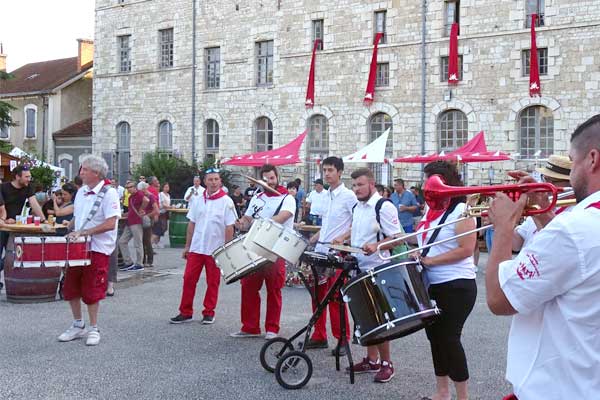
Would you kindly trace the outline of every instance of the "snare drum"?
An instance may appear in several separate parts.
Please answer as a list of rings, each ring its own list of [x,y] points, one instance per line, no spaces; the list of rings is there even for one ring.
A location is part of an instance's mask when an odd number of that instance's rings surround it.
[[[216,265],[220,268],[226,284],[230,284],[270,263],[269,260],[256,254],[248,249],[245,245],[246,235],[243,235],[236,238],[215,250],[213,253]]]
[[[64,237],[57,237],[53,236],[45,237],[41,236],[27,237],[24,236],[15,238],[14,245],[15,253],[14,268],[61,267],[88,266],[91,264],[90,247],[89,237],[80,237],[76,240],[68,240]]]
[[[280,231],[284,228],[273,221],[265,219],[256,219],[253,223],[244,240],[244,246],[253,253],[272,262],[277,261],[277,256],[271,252],[269,250],[276,241],[279,236]],[[280,226],[281,230],[277,228]]]
[[[278,238],[270,250],[278,256],[293,264],[297,263],[304,251],[308,247],[309,243],[303,236],[292,229],[285,228],[280,233]]]
[[[355,322],[355,335],[362,346],[374,345],[405,336],[420,330],[433,321],[440,312],[434,301],[430,300],[427,290],[421,276],[422,267],[415,261],[406,259],[379,266],[371,270],[362,273],[349,281],[341,290],[345,302],[347,302]]]

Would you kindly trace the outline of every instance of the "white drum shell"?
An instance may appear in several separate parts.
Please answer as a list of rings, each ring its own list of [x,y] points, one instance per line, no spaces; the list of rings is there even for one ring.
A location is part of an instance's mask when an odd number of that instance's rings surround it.
[[[261,257],[265,258],[273,263],[277,260],[277,256],[271,252],[266,248],[259,245],[256,241],[259,236],[266,233],[261,233],[261,230],[264,224],[276,224],[272,221],[263,219],[259,219],[254,221],[250,229],[246,235],[245,234],[244,245],[247,249]],[[273,236],[276,231],[271,229],[269,231]],[[274,243],[278,236],[278,231],[274,239],[272,239]]]
[[[308,241],[301,235],[292,229],[284,228],[274,245],[271,251],[287,261],[293,264],[297,263],[303,253],[308,246]]]
[[[243,235],[227,243],[223,246],[217,249],[213,254],[217,267],[219,267],[226,283],[231,283],[269,263],[269,260],[256,254],[248,249],[244,244],[245,238]]]

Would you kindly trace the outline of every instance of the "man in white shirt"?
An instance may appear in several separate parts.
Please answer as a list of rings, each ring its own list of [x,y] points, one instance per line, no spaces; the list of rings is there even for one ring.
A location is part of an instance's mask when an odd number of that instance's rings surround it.
[[[186,191],[184,195],[184,199],[188,204],[188,209],[192,209],[192,203],[198,199],[202,196],[205,190],[201,185],[201,181],[199,176],[195,176],[193,179],[193,186],[190,186]]]
[[[204,299],[203,324],[210,324],[214,323],[221,274],[212,255],[215,250],[233,238],[234,226],[237,216],[233,201],[223,190],[219,170],[215,168],[209,168],[205,173],[204,181],[206,189],[199,200],[192,203],[187,215],[189,221],[187,229],[186,242],[182,257],[187,260],[184,275],[183,288],[179,310],[179,315],[170,319],[170,323],[177,324],[192,321],[193,313],[193,304],[197,284],[203,268],[206,267],[206,274],[207,288]]]
[[[267,301],[265,327],[266,333],[264,338],[268,340],[278,336],[280,325],[280,318],[282,306],[281,290],[284,285],[286,272],[284,260],[280,258],[276,261],[241,279],[242,294],[241,305],[241,319],[242,325],[241,330],[230,335],[238,338],[255,337],[260,335],[260,290],[264,282],[267,292]],[[240,230],[246,230],[257,217],[272,220],[293,230],[293,219],[296,208],[295,199],[287,193],[287,189],[279,184],[278,172],[275,166],[268,164],[261,166],[260,175],[269,187],[277,191],[279,195],[266,191],[254,195],[251,200],[244,216],[235,223]]]
[[[353,190],[359,202],[354,209],[350,237],[351,246],[362,248],[365,254],[356,254],[359,268],[364,272],[386,263],[377,254],[378,245],[383,244],[402,232],[396,208],[390,200],[383,200],[377,192],[375,186],[375,179],[371,170],[367,168],[361,168],[354,171],[351,175],[353,182]],[[390,346],[389,341],[378,345],[367,347],[367,355],[362,362],[354,365],[353,369],[355,373],[375,373],[374,381],[381,383],[389,382],[394,377],[394,369],[391,361]],[[376,210],[378,203],[380,204],[380,221],[377,223]],[[347,233],[336,241],[344,240],[348,237]]]
[[[116,247],[117,231],[117,223],[121,213],[117,190],[104,179],[109,168],[103,158],[91,154],[82,159],[80,173],[83,183],[75,199],[74,210],[74,216],[68,227],[75,230],[66,237],[72,240],[87,236],[91,237],[91,246],[90,251],[91,264],[87,266],[68,267],[66,271],[63,292],[64,299],[69,302],[74,320],[72,326],[59,336],[58,340],[62,342],[70,341],[87,336],[86,344],[91,346],[99,344],[100,336],[97,324],[99,301],[105,298],[108,284],[108,273],[110,256]],[[82,315],[81,301],[87,305],[90,325],[90,331],[86,331]],[[92,219],[87,221],[91,215]]]
[[[542,227],[515,259],[511,260],[512,232],[528,201],[543,206],[549,201],[544,194],[522,196],[516,203],[503,194],[498,194],[491,206],[489,216],[495,227],[494,245],[487,265],[486,281],[488,307],[496,315],[514,315],[509,336],[506,378],[513,384],[514,397],[522,400],[597,399],[600,392],[598,373],[600,366],[600,342],[597,337],[600,327],[600,236],[597,231],[600,224],[600,115],[596,115],[577,128],[571,138],[570,157],[573,163],[570,174],[570,180],[578,203],[570,213],[556,216],[553,211],[536,217],[536,224]],[[522,182],[532,182],[531,178],[525,177]]]
[[[323,183],[323,179],[317,179],[314,181],[315,189],[310,192],[306,199],[306,204],[309,209],[309,219],[312,225],[320,226],[322,223],[322,218],[326,211],[328,200],[328,191],[324,189]]]
[[[323,174],[326,182],[330,185],[327,194],[321,229],[311,237],[310,242],[316,244],[315,251],[326,254],[329,250],[328,244],[343,233],[349,231],[352,223],[352,211],[357,202],[356,196],[353,191],[347,188],[341,180],[344,168],[343,159],[336,157],[328,157],[322,161]],[[314,325],[314,331],[311,337],[305,345],[305,349],[322,348],[328,348],[327,331],[326,326],[327,314],[326,309]],[[329,310],[331,329],[334,337],[339,340],[341,335],[339,298],[329,303]],[[321,277],[315,279],[317,286],[317,300],[321,302],[341,272],[337,270],[335,276],[327,277]],[[346,328],[346,340],[349,340],[350,331],[348,323],[347,309],[344,305]],[[345,346],[340,346],[339,355],[345,356]],[[314,313],[316,309],[316,303],[313,298],[312,305]],[[335,355],[335,348],[331,353]]]

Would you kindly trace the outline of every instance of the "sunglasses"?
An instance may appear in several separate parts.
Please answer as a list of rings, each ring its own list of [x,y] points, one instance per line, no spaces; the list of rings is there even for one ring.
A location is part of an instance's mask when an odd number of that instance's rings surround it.
[[[205,170],[205,174],[215,173],[219,173],[221,171],[217,168],[207,168],[209,169]]]

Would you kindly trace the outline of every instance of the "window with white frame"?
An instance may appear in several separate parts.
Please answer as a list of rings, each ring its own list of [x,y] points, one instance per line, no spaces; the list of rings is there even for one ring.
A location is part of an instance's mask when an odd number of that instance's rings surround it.
[[[123,35],[117,37],[118,46],[119,62],[119,72],[131,72],[131,52],[130,43],[131,35]]]
[[[117,131],[117,174],[119,183],[122,185],[130,178],[130,158],[131,136],[131,129],[129,123],[123,121],[118,124],[116,129]]]
[[[10,128],[9,126],[4,124],[0,124],[0,139],[5,140],[9,139],[10,135]]]
[[[439,147],[439,151],[451,151],[455,150],[466,143],[468,140],[468,120],[465,114],[459,110],[450,110],[443,113],[439,119],[438,127]]]
[[[548,75],[548,48],[537,48],[537,54],[539,71],[539,75]],[[530,49],[526,49],[522,51],[521,55],[522,67],[522,76],[527,78],[530,74]]]
[[[377,113],[372,115],[368,123],[369,138],[370,142],[374,141],[388,129],[391,129],[386,143],[385,154],[385,158],[389,159],[393,159],[393,123],[391,117],[385,113]],[[391,171],[387,174],[387,179],[384,183],[383,174],[383,168],[389,168],[389,165],[375,164],[369,164],[375,176],[376,182],[385,185],[391,185],[393,179]]]
[[[320,169],[320,165],[316,160],[322,160],[328,157],[329,153],[329,144],[328,121],[326,117],[322,115],[313,115],[309,120],[309,129],[307,147],[307,174],[306,181],[311,182],[318,177],[322,177]]]
[[[170,121],[164,120],[159,123],[158,148],[160,151],[167,152],[171,152],[173,148],[172,141],[172,125]]]
[[[554,137],[554,123],[552,110],[542,106],[531,106],[524,109],[520,114],[519,118],[520,140],[520,151],[521,157],[525,159],[546,158],[553,153]]]
[[[59,162],[59,166],[64,169],[66,178],[71,179],[73,178],[73,159],[72,155],[68,154],[60,154],[58,158]]]
[[[382,87],[389,86],[389,63],[377,63],[376,76],[376,86],[378,87]]]
[[[440,82],[447,82],[449,78],[448,72],[449,68],[449,56],[444,56],[440,58]],[[461,81],[463,80],[463,56],[459,54],[458,59],[458,80]]]
[[[259,117],[255,122],[255,150],[258,152],[272,150],[273,148],[273,128],[272,121],[267,117]]]
[[[317,50],[323,50],[324,48],[324,43],[323,45],[324,37],[324,20],[322,19],[312,20],[312,42],[313,44],[315,40],[319,39],[320,41],[318,45],[317,46]],[[311,48],[312,50],[312,45]]]
[[[536,13],[538,17],[536,21],[536,26],[545,26],[545,0],[525,0],[526,6],[526,14],[525,27],[530,29],[531,25],[532,15]]]
[[[205,149],[207,157],[213,159],[215,158],[219,151],[219,126],[218,122],[214,119],[208,119],[205,123],[206,142]]]
[[[205,85],[207,89],[218,89],[220,86],[220,49],[221,48],[217,47],[205,49]]]
[[[268,41],[256,42],[257,70],[257,86],[267,86],[273,84],[273,48],[274,42],[272,40]]]
[[[170,68],[174,66],[174,32],[173,28],[159,30],[159,52],[160,54],[159,65],[161,69]]]
[[[374,14],[374,39],[377,33],[384,33],[379,43],[383,44],[387,43],[387,26],[386,28],[387,23],[386,18],[387,20],[387,11],[384,10],[380,11],[376,11]]]
[[[455,23],[460,23],[460,0],[446,0],[444,4],[445,8],[444,13],[444,36],[450,36],[452,25]]]
[[[24,130],[25,128],[25,139],[32,139],[36,138],[37,130],[37,108],[34,104],[26,105],[24,109],[25,123]]]

